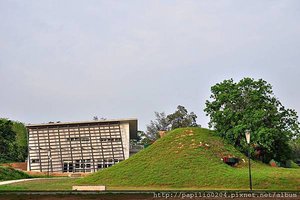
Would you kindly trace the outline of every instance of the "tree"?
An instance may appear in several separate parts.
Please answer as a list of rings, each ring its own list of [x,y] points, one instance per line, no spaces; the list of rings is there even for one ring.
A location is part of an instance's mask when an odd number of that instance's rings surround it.
[[[155,140],[159,137],[158,132],[161,131],[165,131],[169,130],[169,123],[167,119],[166,114],[164,112],[158,113],[160,112],[155,112],[155,116],[156,118],[155,120],[151,120],[149,125],[147,125],[147,129],[146,133],[149,139],[151,140]]]
[[[11,127],[13,127],[13,123],[9,120],[4,119],[0,119],[0,162],[3,162],[9,160],[11,160],[15,157],[14,152],[16,145],[15,146],[16,134]]]
[[[206,107],[204,110],[210,118],[209,126],[214,128],[219,135],[233,144],[242,151],[246,152],[247,146],[243,135],[248,128],[251,132],[251,142],[254,146],[258,146],[264,152],[263,161],[267,162],[273,158],[278,161],[284,161],[290,158],[290,154],[291,150],[288,144],[291,139],[299,134],[299,125],[297,113],[291,109],[286,109],[274,95],[272,90],[272,86],[262,79],[257,80],[257,81],[251,78],[245,78],[236,83],[232,80],[234,79],[226,80],[211,87],[212,96],[211,97],[212,101],[206,100]]]
[[[290,143],[291,148],[292,152],[292,159],[296,162],[300,162],[300,138],[295,138],[297,139],[293,139]]]
[[[192,112],[190,114],[184,106],[178,105],[177,109],[174,113],[167,116],[167,120],[171,127],[171,129],[174,129],[184,127],[194,127],[198,126],[196,122],[197,115]]]
[[[15,158],[15,161],[25,161],[28,155],[28,150],[27,131],[26,127],[22,122],[16,121],[12,121],[13,125],[12,129],[16,134],[16,140],[15,142],[17,147],[16,148],[14,151],[17,155],[13,158]]]
[[[98,121],[98,116],[94,116],[93,119],[94,121]]]
[[[138,132],[137,130],[137,138],[135,139],[131,139],[131,141],[130,141],[132,145],[143,145],[150,144],[154,142],[154,140],[150,138],[149,137],[144,131],[139,130]]]
[[[159,113],[160,112],[155,112],[155,117],[157,118],[153,121],[152,119],[149,125],[147,125],[147,129],[146,133],[150,140],[155,140],[159,137],[158,132],[161,131],[166,131],[184,127],[194,127],[199,126],[196,122],[197,115],[193,113],[194,112],[188,113],[187,109],[183,106],[179,105],[174,113],[167,115],[163,112]]]
[[[0,121],[0,162],[17,161],[23,161],[27,158],[28,152],[27,135],[27,131],[25,126],[23,123],[16,121],[12,121],[7,119],[1,118]]]

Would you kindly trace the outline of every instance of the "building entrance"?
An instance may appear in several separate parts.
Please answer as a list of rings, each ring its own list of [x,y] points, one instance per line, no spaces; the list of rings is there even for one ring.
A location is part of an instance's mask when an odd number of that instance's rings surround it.
[[[71,162],[64,161],[63,168],[63,172],[73,172],[74,167],[73,169],[73,163]]]

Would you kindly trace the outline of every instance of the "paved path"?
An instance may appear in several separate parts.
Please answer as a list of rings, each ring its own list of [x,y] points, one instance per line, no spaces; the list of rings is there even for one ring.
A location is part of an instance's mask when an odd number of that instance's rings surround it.
[[[39,180],[45,180],[49,179],[53,180],[58,179],[66,179],[66,177],[61,177],[63,178],[36,178],[26,179],[12,180],[4,181],[0,182],[0,185],[5,185],[15,183],[28,181]]]

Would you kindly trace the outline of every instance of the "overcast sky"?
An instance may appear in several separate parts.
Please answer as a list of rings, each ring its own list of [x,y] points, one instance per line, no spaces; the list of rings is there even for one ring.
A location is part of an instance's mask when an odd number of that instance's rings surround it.
[[[244,77],[262,78],[273,85],[274,93],[285,106],[300,112],[300,0],[253,0],[249,1],[231,0],[200,1],[150,0],[105,1],[95,0],[25,0],[0,0],[0,116],[28,123],[39,123],[51,121],[71,121],[90,120],[95,116],[108,118],[119,118],[136,117],[139,121],[139,129],[145,130],[145,126],[154,116],[154,111],[172,113],[180,103],[198,115],[198,123],[207,128],[209,119],[204,112],[205,100],[209,99],[211,86],[226,79],[232,78],[237,81]]]

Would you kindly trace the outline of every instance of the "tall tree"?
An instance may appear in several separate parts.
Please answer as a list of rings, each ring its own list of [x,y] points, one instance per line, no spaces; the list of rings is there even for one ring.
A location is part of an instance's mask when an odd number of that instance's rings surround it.
[[[283,161],[290,158],[290,154],[291,150],[288,143],[291,139],[299,134],[299,125],[297,113],[294,110],[285,108],[277,98],[273,95],[272,85],[261,79],[257,80],[257,81],[251,78],[245,78],[236,83],[232,80],[234,79],[226,80],[211,87],[211,101],[207,100],[205,110],[210,119],[209,126],[214,128],[219,135],[225,138],[241,150],[246,152],[246,148],[247,146],[244,138],[244,134],[247,129],[251,130],[251,138],[252,144],[261,148],[264,153],[264,161],[267,162],[272,158],[278,161]]]
[[[198,126],[196,122],[197,115],[192,112],[190,114],[184,106],[178,105],[177,110],[173,113],[167,116],[167,120],[169,123],[172,129],[184,127],[193,127]]]
[[[16,137],[16,133],[13,131],[12,126],[13,128],[13,124],[11,121],[4,119],[0,119],[0,162],[1,162],[14,159],[13,154],[14,156],[14,151],[16,151],[15,147],[16,147],[15,143]]]
[[[164,112],[158,113],[160,112],[155,112],[155,120],[151,120],[149,125],[147,125],[147,129],[146,133],[149,138],[149,139],[154,140],[158,138],[159,137],[158,132],[161,131],[165,131],[169,130],[169,123],[167,119],[166,114]]]
[[[24,161],[27,157],[28,153],[27,148],[28,150],[27,139],[27,131],[25,126],[23,123],[16,121],[12,121],[4,118],[0,118],[0,162],[15,161]]]
[[[16,146],[17,146],[14,152],[17,152],[16,154],[18,154],[14,157],[15,159],[15,161],[23,161],[27,158],[28,152],[27,135],[27,131],[25,126],[22,122],[16,121],[12,121],[13,125],[12,129],[16,134]],[[17,151],[18,149],[18,152]]]
[[[158,132],[161,131],[167,131],[171,129],[186,127],[192,127],[201,126],[196,123],[196,118],[197,118],[196,114],[192,112],[188,113],[187,109],[183,106],[179,105],[174,113],[167,115],[163,112],[159,113],[160,112],[155,112],[155,116],[156,118],[155,120],[151,120],[149,125],[147,125],[147,129],[146,133],[148,137],[152,140],[154,140],[158,138],[159,137]]]

